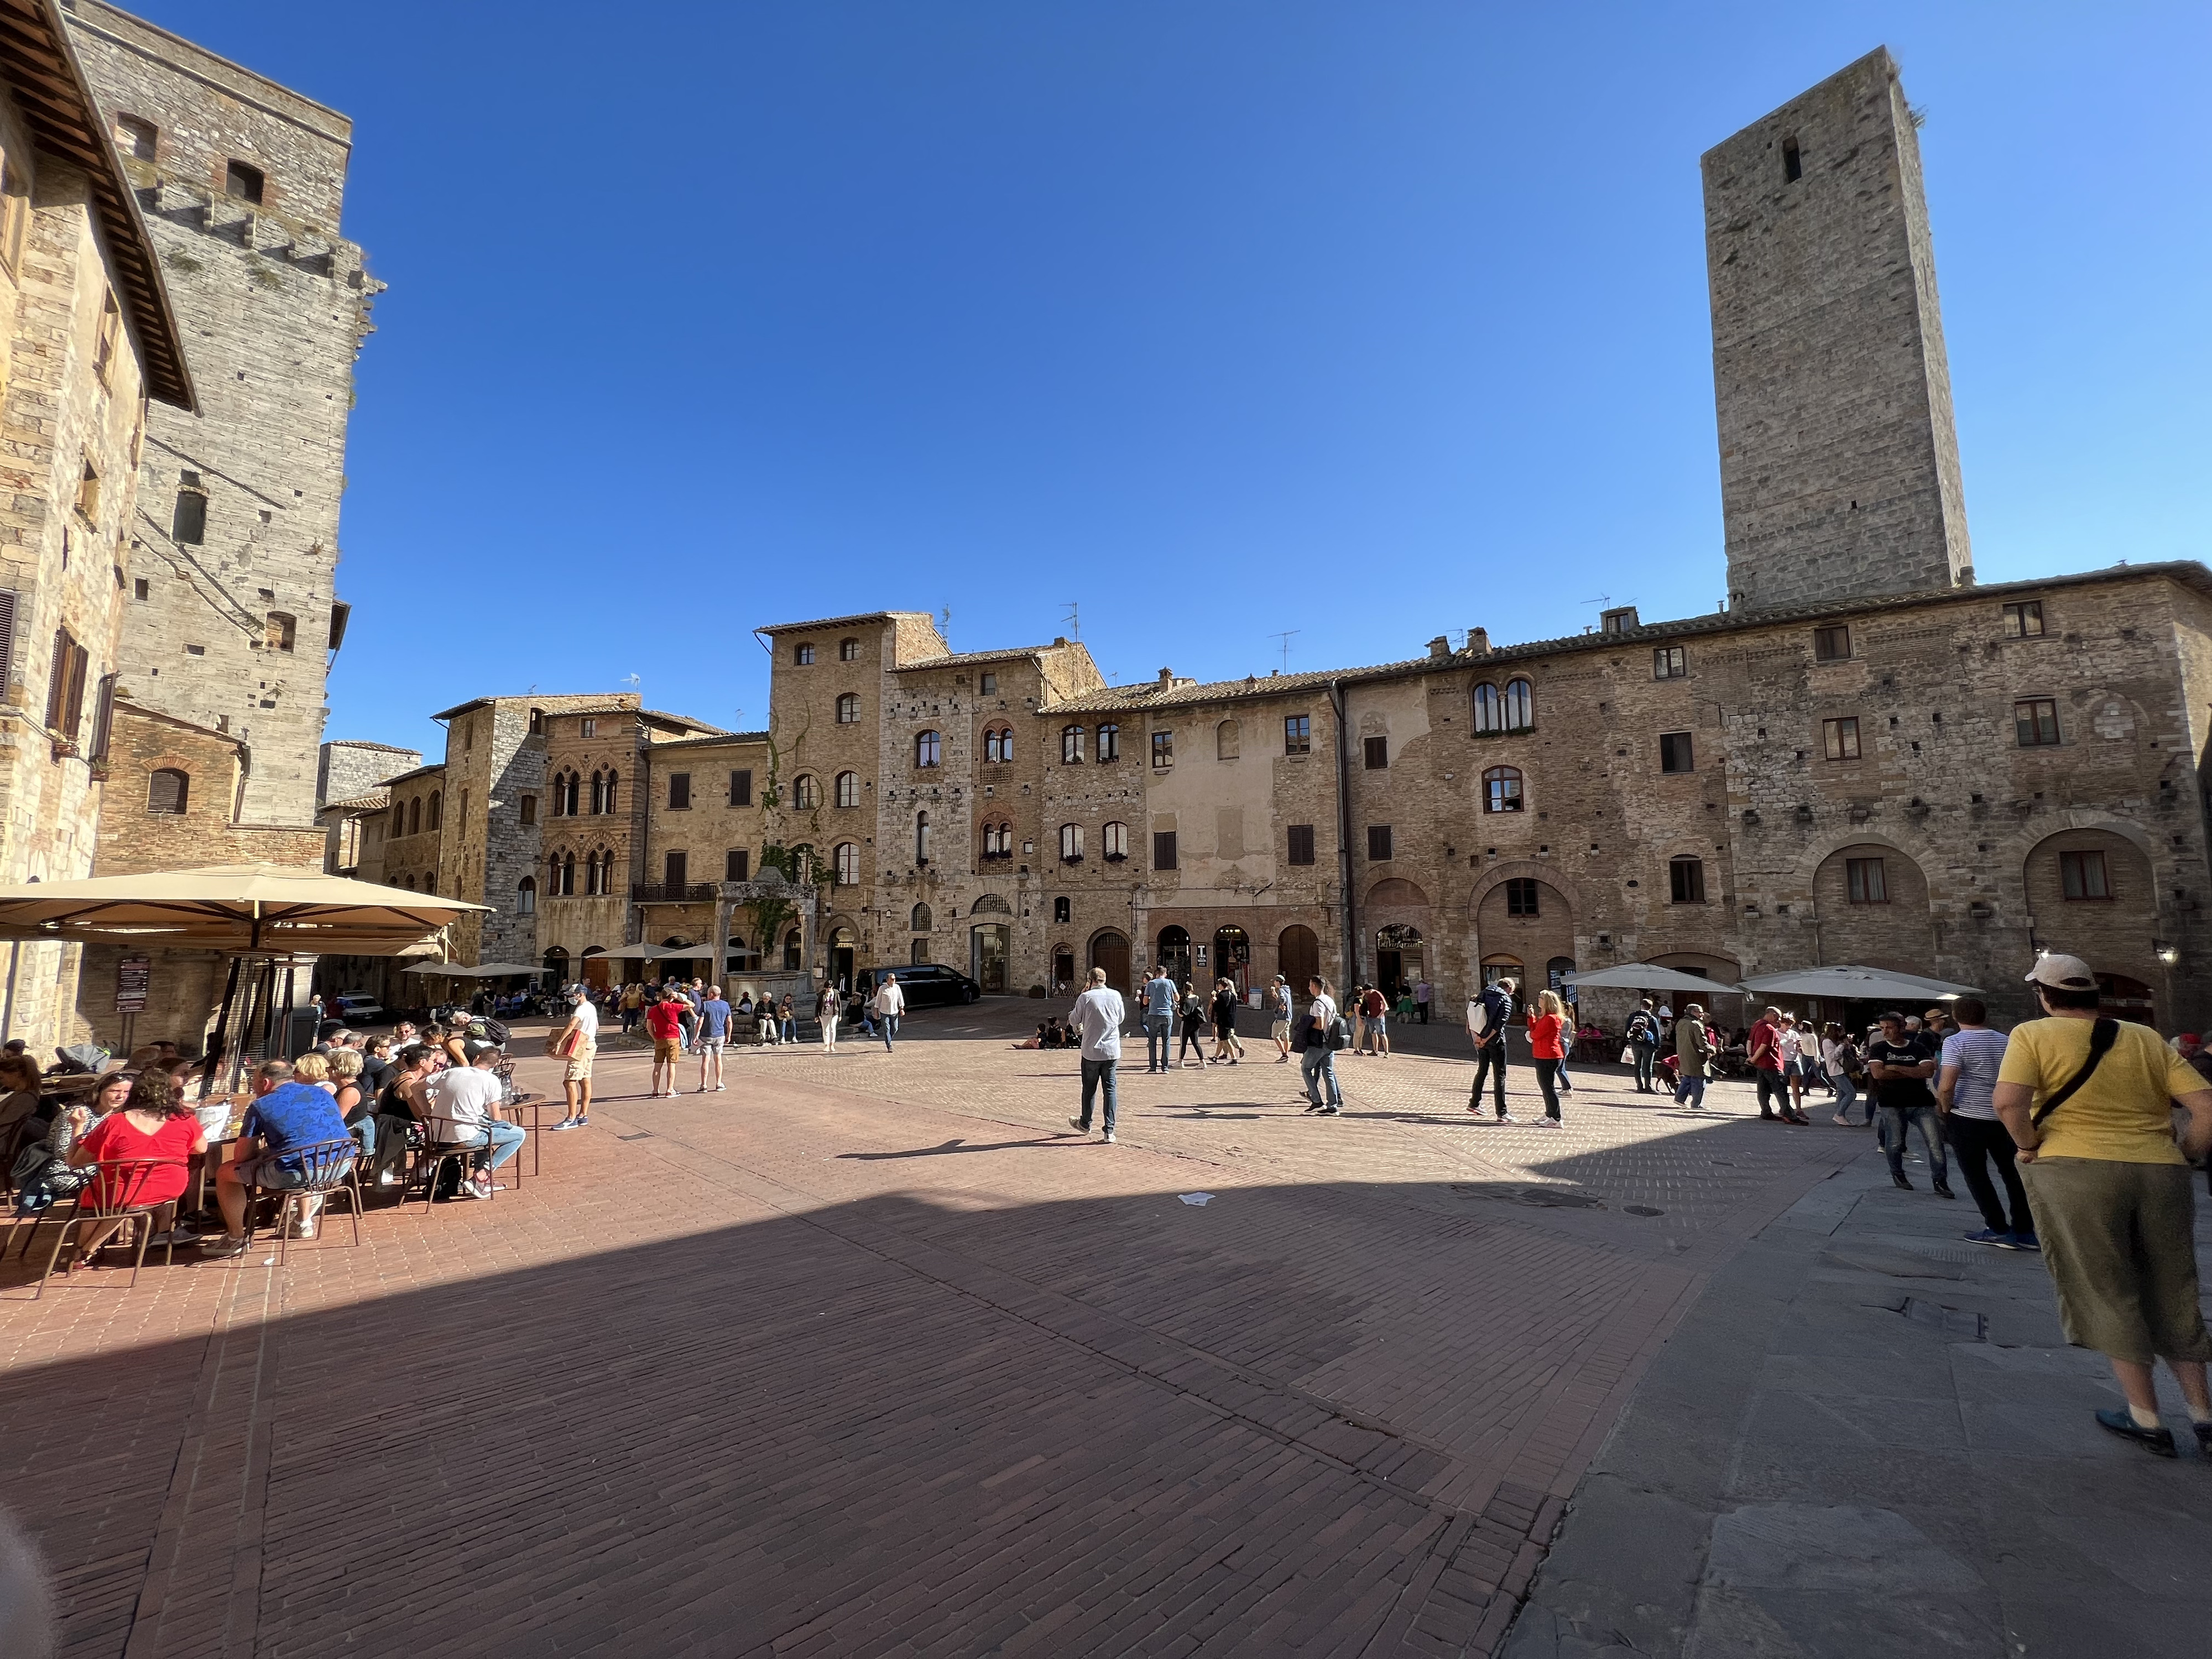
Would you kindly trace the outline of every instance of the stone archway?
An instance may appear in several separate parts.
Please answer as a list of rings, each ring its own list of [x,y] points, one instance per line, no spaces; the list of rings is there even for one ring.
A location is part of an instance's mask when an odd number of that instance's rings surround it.
[[[1127,935],[1117,931],[1107,930],[1093,937],[1089,945],[1090,966],[1105,970],[1107,985],[1127,996],[1132,992],[1130,943]]]
[[[1363,934],[1356,969],[1362,978],[1395,990],[1385,957],[1402,974],[1410,962],[1415,972],[1420,971],[1422,946],[1432,933],[1434,924],[1428,894],[1416,884],[1397,877],[1376,882],[1363,898],[1359,917]]]
[[[1863,965],[1926,975],[1936,952],[1928,884],[1918,861],[1890,842],[1862,841],[1835,848],[1815,868],[1813,883],[1814,911],[1819,928],[1819,960],[1829,963]]]

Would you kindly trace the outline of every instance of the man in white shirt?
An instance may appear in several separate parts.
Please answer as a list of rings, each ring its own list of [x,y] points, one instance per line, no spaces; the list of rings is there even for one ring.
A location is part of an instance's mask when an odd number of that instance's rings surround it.
[[[1079,1036],[1081,1077],[1081,1116],[1070,1118],[1071,1127],[1087,1135],[1091,1125],[1094,1097],[1103,1085],[1103,1142],[1114,1143],[1116,1111],[1116,1067],[1121,1051],[1120,1028],[1126,1012],[1121,996],[1108,986],[1103,968],[1091,969],[1087,989],[1074,1000],[1068,1022]]]
[[[450,1067],[430,1079],[423,1086],[436,1139],[446,1144],[485,1147],[488,1157],[471,1161],[477,1165],[471,1177],[462,1182],[459,1196],[487,1200],[492,1194],[491,1173],[517,1153],[526,1136],[522,1126],[495,1118],[491,1112],[505,1097],[502,1083],[493,1069],[501,1055],[496,1047],[487,1046],[477,1054],[469,1066]]]
[[[597,1009],[580,987],[568,993],[568,1018],[554,1045],[554,1052],[564,1058],[564,1090],[567,1104],[563,1119],[551,1129],[569,1129],[587,1125],[599,1019]]]
[[[1339,1115],[1344,1101],[1334,1063],[1334,1050],[1333,1031],[1338,1012],[1325,980],[1317,975],[1309,978],[1307,988],[1311,1000],[1295,1042],[1302,1052],[1301,1070],[1304,1086],[1310,1103],[1306,1111],[1323,1115]]]
[[[1155,973],[1143,987],[1144,1010],[1143,1024],[1146,1035],[1148,1073],[1169,1071],[1178,990],[1164,966],[1156,966]]]
[[[879,1028],[886,1051],[891,1053],[898,1021],[903,1012],[904,998],[895,974],[886,972],[870,1005]]]

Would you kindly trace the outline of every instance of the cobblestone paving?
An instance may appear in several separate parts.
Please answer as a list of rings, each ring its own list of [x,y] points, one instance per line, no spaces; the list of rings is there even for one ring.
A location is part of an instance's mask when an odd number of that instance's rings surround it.
[[[726,1094],[646,1099],[643,1054],[603,1051],[592,1128],[542,1137],[543,1174],[489,1202],[370,1211],[358,1249],[342,1214],[283,1267],[204,1263],[81,1275],[33,1303],[13,1259],[0,1279],[4,1498],[46,1553],[70,1656],[668,1652],[780,1655],[1490,1653],[1509,1623],[1576,1480],[1688,1297],[1746,1237],[1864,1146],[1863,1133],[1760,1124],[1733,1087],[1698,1117],[1587,1073],[1559,1130],[1479,1122],[1464,1109],[1469,1067],[1445,1058],[1349,1059],[1344,1117],[1310,1118],[1263,1041],[1235,1068],[1125,1076],[1118,1146],[1074,1138],[1075,1057],[1011,1048],[1036,1006],[1007,1002],[915,1016],[895,1055],[866,1042],[733,1054]]]

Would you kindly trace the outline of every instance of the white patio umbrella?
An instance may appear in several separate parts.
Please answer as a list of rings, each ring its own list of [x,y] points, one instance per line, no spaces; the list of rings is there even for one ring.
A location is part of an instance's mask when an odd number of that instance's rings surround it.
[[[1850,965],[1810,968],[1759,976],[1743,981],[1742,989],[1753,994],[1870,1000],[1945,999],[1978,994],[1978,988],[1897,971]]]
[[[1722,981],[1656,964],[1633,963],[1610,968],[1565,974],[1562,980],[1577,988],[1611,988],[1739,994],[1738,988]]]

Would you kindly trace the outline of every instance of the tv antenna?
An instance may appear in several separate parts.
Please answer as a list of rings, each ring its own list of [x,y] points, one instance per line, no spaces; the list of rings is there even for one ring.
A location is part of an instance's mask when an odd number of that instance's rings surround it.
[[[633,672],[622,678],[622,682],[635,690],[638,689],[641,684],[641,676]]]
[[[1289,629],[1267,635],[1279,640],[1282,671],[1287,673],[1287,659],[1290,638],[1303,631],[1298,629]]]
[[[939,616],[940,634],[950,647],[950,621],[953,613],[949,605],[940,605]]]
[[[1079,606],[1077,601],[1065,602],[1066,613],[1062,620],[1068,631],[1068,636],[1072,639],[1079,641]]]

